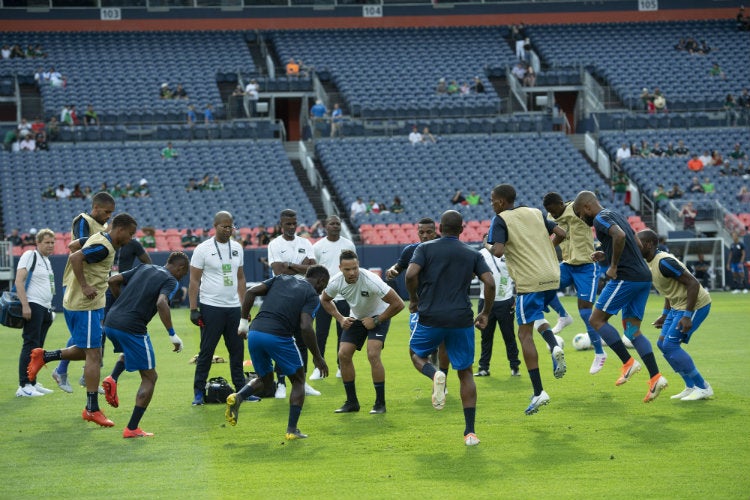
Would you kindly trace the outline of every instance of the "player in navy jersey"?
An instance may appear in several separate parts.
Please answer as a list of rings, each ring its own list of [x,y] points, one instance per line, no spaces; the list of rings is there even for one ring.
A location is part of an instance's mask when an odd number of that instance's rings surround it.
[[[596,303],[590,318],[590,324],[600,336],[622,361],[621,375],[616,382],[618,386],[626,383],[642,366],[628,352],[615,328],[608,324],[609,318],[621,311],[625,335],[632,343],[648,370],[650,375],[648,392],[644,398],[645,403],[654,400],[667,385],[667,379],[660,374],[650,341],[641,332],[641,324],[651,287],[652,275],[641,254],[641,245],[627,221],[621,214],[602,207],[594,193],[589,191],[582,191],[577,196],[573,205],[574,213],[590,226],[595,227],[597,238],[602,246],[602,251],[595,251],[591,258],[596,262],[605,260],[610,263],[605,275],[607,281]]]
[[[280,373],[288,377],[292,384],[288,423],[285,436],[288,441],[309,437],[299,431],[297,425],[305,399],[305,376],[302,357],[295,341],[295,333],[299,333],[307,347],[312,352],[314,364],[324,379],[328,374],[328,367],[320,352],[312,324],[316,311],[320,306],[319,295],[327,286],[329,274],[326,268],[320,265],[309,265],[303,280],[290,275],[280,274],[247,290],[243,301],[238,335],[243,338],[247,337],[251,360],[258,377],[245,385],[237,392],[228,396],[225,418],[233,426],[237,424],[239,406],[249,395],[272,396],[275,392],[272,360]],[[250,324],[250,311],[257,296],[265,297],[260,310]]]
[[[135,405],[129,422],[123,431],[123,438],[149,437],[154,435],[140,429],[139,424],[151,400],[157,378],[154,352],[147,326],[157,312],[170,337],[175,352],[181,352],[183,345],[181,339],[176,334],[171,320],[170,301],[179,288],[179,281],[189,272],[189,259],[183,252],[174,252],[169,257],[165,267],[146,264],[112,276],[107,280],[115,300],[104,320],[104,330],[112,342],[115,352],[121,352],[124,359],[124,366],[127,371],[140,371],[141,383],[136,395]],[[105,395],[111,405],[117,407],[119,403],[115,385],[112,392]]]

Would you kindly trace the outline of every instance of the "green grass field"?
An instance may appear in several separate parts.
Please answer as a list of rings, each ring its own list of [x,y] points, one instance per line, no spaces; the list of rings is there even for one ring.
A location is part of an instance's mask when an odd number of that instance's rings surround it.
[[[159,377],[154,398],[141,426],[157,435],[153,438],[125,440],[120,435],[129,418],[140,377],[127,372],[119,379],[120,408],[114,409],[99,401],[116,426],[105,430],[79,417],[86,400],[84,389],[76,386],[72,395],[58,391],[40,398],[15,398],[20,330],[0,329],[2,442],[0,498],[386,498],[412,494],[457,498],[749,498],[750,436],[747,425],[750,406],[746,339],[750,317],[750,297],[715,292],[712,313],[687,348],[716,393],[714,400],[687,403],[668,398],[684,388],[681,380],[657,352],[657,360],[670,385],[656,402],[642,404],[648,377],[645,369],[626,385],[614,387],[620,365],[612,352],[604,370],[594,377],[587,373],[594,351],[575,352],[571,338],[583,329],[580,318],[562,334],[566,341],[567,376],[554,380],[549,359],[538,335],[543,382],[553,401],[533,416],[523,415],[532,389],[525,370],[520,378],[510,378],[501,337],[497,335],[490,377],[477,379],[478,400],[476,429],[482,444],[468,449],[462,442],[463,420],[455,372],[449,375],[447,405],[437,413],[430,404],[431,382],[413,368],[408,357],[407,312],[393,320],[384,353],[388,414],[368,415],[374,394],[365,353],[355,355],[362,413],[338,415],[332,412],[345,401],[341,380],[334,377],[312,383],[323,395],[306,399],[299,427],[311,437],[303,441],[283,442],[289,402],[272,399],[242,405],[237,427],[225,425],[223,404],[191,408],[193,368],[187,361],[197,352],[198,330],[189,323],[187,309],[173,310],[176,328],[187,348],[180,354],[172,353],[170,343],[157,318],[152,325]],[[62,347],[68,336],[61,313],[47,338],[46,348]],[[662,300],[652,295],[646,317],[649,324],[661,310]],[[39,380],[55,390],[50,367],[40,371]],[[228,364],[216,364],[210,375],[229,377]],[[106,353],[103,377],[110,371],[115,356]],[[71,379],[80,376],[80,362],[70,368]],[[645,330],[655,347],[657,330]],[[564,304],[572,311],[574,299],[565,297]],[[335,366],[330,346],[327,361]],[[226,355],[222,345],[216,354]]]

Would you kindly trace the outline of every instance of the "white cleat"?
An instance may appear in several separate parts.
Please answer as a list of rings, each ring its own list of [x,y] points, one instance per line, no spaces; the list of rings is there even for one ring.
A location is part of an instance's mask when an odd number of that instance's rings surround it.
[[[335,376],[337,377],[335,378],[342,378],[342,376],[340,368],[338,368]]]
[[[309,380],[318,380],[322,379],[322,377],[319,369],[317,368],[315,368],[309,377]]]
[[[672,396],[671,395],[671,399],[681,399],[687,396],[692,393],[695,389],[694,387],[686,387],[684,390],[679,393]]]
[[[595,374],[599,372],[603,367],[605,363],[607,358],[607,354],[595,354],[594,359],[590,368],[590,374]]]
[[[27,384],[23,386],[18,388],[16,392],[16,397],[37,397],[44,396],[44,394],[36,390],[34,386],[30,384]]]
[[[446,383],[446,377],[444,372],[438,370],[433,377],[433,386],[432,401],[433,407],[437,410],[442,410],[445,405],[445,397],[446,391],[445,387]]]
[[[277,384],[277,386],[274,397],[278,399],[285,399],[287,394],[286,385],[284,384]]]
[[[683,401],[692,401],[708,399],[713,397],[714,393],[710,384],[706,381],[706,387],[707,388],[703,389],[696,387],[694,389],[690,394],[680,399]]]
[[[321,393],[309,385],[310,384],[305,383],[305,393],[306,395],[315,396],[319,396],[322,394]]]
[[[39,382],[37,380],[37,383],[33,385],[33,386],[35,390],[43,395],[50,394],[54,392],[54,391],[45,387]]]
[[[562,330],[573,323],[573,318],[569,315],[567,316],[563,316],[559,317],[557,324],[551,329],[554,334],[559,334]]]

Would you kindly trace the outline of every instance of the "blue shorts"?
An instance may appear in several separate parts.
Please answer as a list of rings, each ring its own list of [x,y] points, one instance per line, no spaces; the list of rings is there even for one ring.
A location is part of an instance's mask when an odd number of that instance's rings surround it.
[[[90,311],[71,311],[64,308],[64,316],[73,342],[68,345],[74,345],[79,348],[85,349],[90,348],[101,348],[102,344],[102,328],[101,323],[103,319],[104,308]]]
[[[532,323],[537,320],[544,319],[544,311],[546,307],[556,296],[558,290],[547,290],[547,291],[523,293],[517,294],[516,305],[516,317],[518,325],[522,325]]]
[[[742,262],[739,262],[735,263],[731,263],[729,264],[730,270],[732,273],[743,273],[744,271]]]
[[[130,333],[109,327],[105,327],[105,333],[115,347],[115,352],[122,352],[124,355],[125,369],[130,372],[134,371],[155,369],[155,356],[153,347],[150,338],[149,334],[138,334]]]
[[[612,280],[607,282],[596,303],[597,308],[611,315],[615,315],[622,309],[621,316],[623,320],[630,318],[636,318],[641,321],[644,316],[645,307],[651,290],[651,282],[638,282],[619,280]]]
[[[419,317],[419,313],[417,312],[413,312],[415,313],[410,313],[409,318],[409,329],[410,333],[413,332],[416,327],[418,323]]]
[[[684,311],[671,309],[663,324],[661,332],[661,336],[670,341],[688,344],[692,335],[699,327],[709,314],[711,305],[710,303],[694,312],[692,316],[692,328],[687,332],[681,332],[677,329],[680,320],[683,316]]]
[[[560,290],[572,285],[576,288],[577,297],[581,300],[593,303],[595,302],[599,274],[598,267],[595,263],[576,265],[561,263],[560,268],[561,275],[560,280]]]
[[[410,349],[420,357],[425,358],[435,351],[441,343],[445,342],[446,349],[451,364],[455,370],[463,370],[471,367],[474,359],[475,351],[475,338],[473,326],[458,328],[444,328],[427,326],[418,322],[412,333],[409,342]]]
[[[291,375],[297,372],[297,370],[303,366],[302,357],[295,343],[294,337],[284,337],[266,333],[251,329],[248,333],[248,348],[253,366],[256,373],[261,377],[273,371],[272,359],[275,362],[279,373],[285,375]]]

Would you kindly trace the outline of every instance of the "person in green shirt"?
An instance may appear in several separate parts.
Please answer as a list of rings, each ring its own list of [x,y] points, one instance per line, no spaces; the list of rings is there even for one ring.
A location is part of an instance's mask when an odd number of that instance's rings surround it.
[[[629,181],[626,175],[622,171],[615,176],[612,182],[613,191],[614,195],[614,199],[618,205],[625,204],[625,197],[628,190]]]
[[[220,180],[218,175],[216,175],[208,182],[207,187],[207,189],[212,190],[221,190],[224,188],[223,184]]]
[[[468,204],[468,205],[475,206],[482,203],[483,202],[480,196],[473,190],[471,190],[469,195],[466,196],[466,200]]]
[[[178,156],[177,151],[173,149],[172,144],[171,142],[168,142],[165,148],[162,149],[161,153],[161,157],[164,159],[173,159],[177,157]]]
[[[704,192],[707,195],[711,195],[715,194],[715,187],[713,183],[710,179],[709,177],[705,177],[703,182],[702,185]]]
[[[94,110],[93,105],[89,104],[84,114],[84,126],[94,125],[99,126],[100,123],[97,112]]]
[[[155,235],[155,228],[148,226],[142,229],[144,235],[140,238],[140,242],[143,247],[147,249],[152,248],[156,248]]]
[[[659,184],[653,194],[654,201],[657,203],[664,201],[669,199],[668,195],[665,190],[663,185]]]

